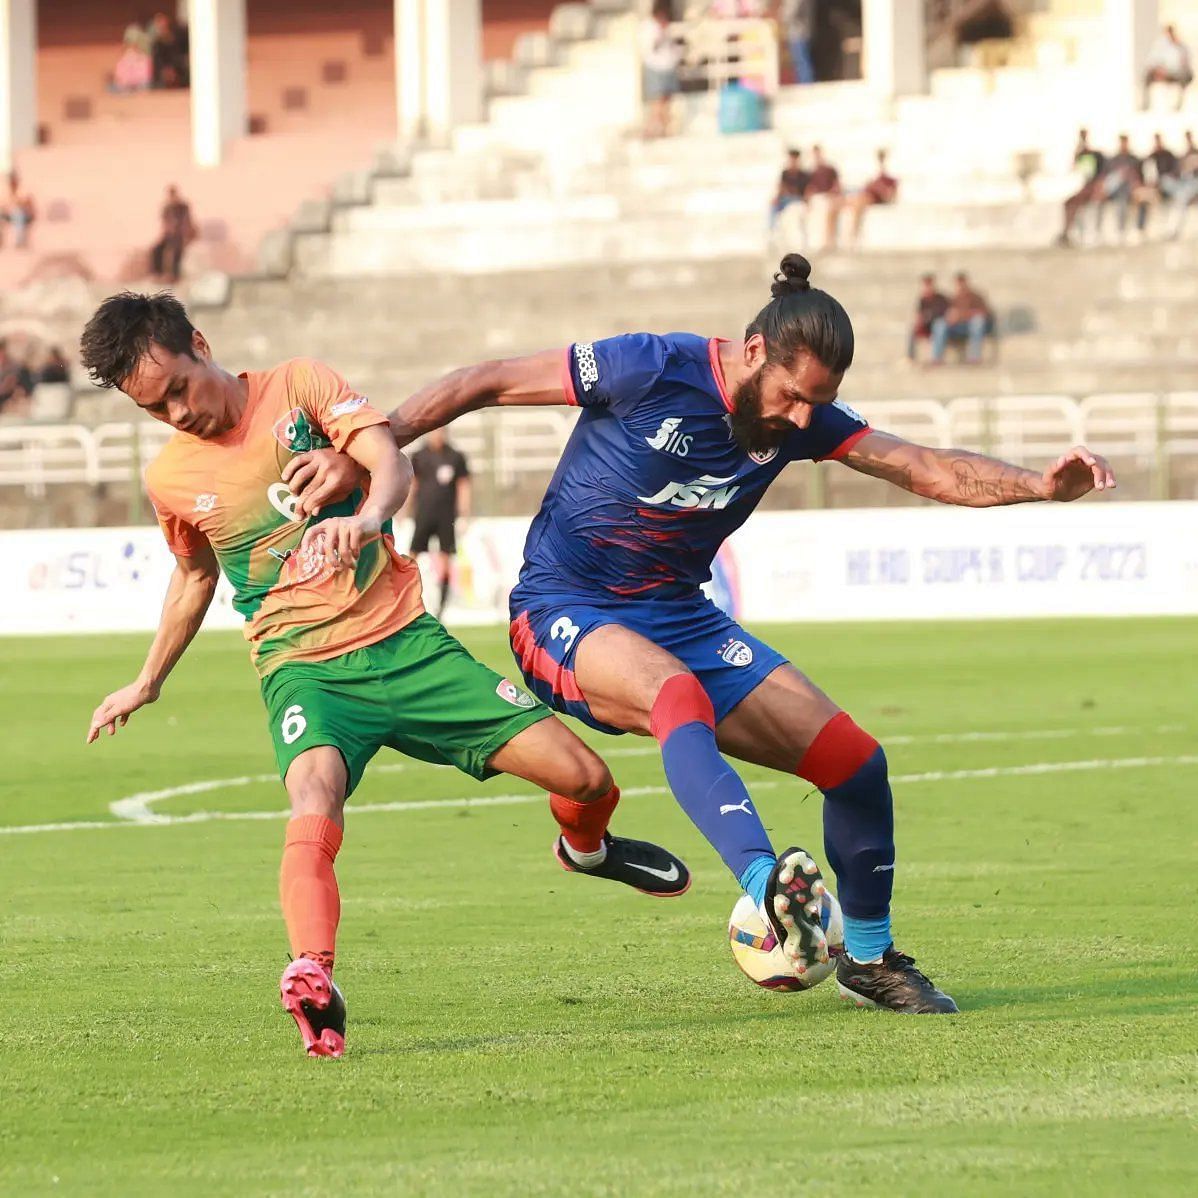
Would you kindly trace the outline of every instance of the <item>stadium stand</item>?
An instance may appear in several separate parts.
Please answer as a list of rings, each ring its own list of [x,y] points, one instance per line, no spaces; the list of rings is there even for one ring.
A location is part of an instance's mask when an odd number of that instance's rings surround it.
[[[30,189],[50,197],[37,163],[72,181],[71,217],[60,229],[100,241],[115,228],[149,245],[163,179],[179,182],[206,231],[189,294],[196,318],[227,359],[252,369],[300,352],[331,359],[378,403],[390,404],[438,372],[463,362],[639,328],[733,334],[763,301],[769,263],[802,237],[791,209],[770,241],[765,210],[785,146],[821,142],[849,185],[864,182],[882,145],[902,183],[899,202],[870,211],[860,253],[815,254],[817,280],[845,302],[857,325],[859,354],[844,396],[879,424],[937,444],[965,442],[1032,462],[1084,438],[1129,456],[1124,496],[1194,496],[1198,426],[1198,300],[1193,287],[1198,245],[1187,241],[1081,252],[1048,248],[1060,228],[1061,200],[1077,186],[1071,156],[1079,125],[1104,147],[1125,129],[1142,153],[1158,130],[1174,145],[1198,119],[1194,94],[1180,113],[1153,97],[1149,112],[1099,108],[1079,80],[1092,77],[1101,4],[1070,0],[1018,17],[1011,37],[954,44],[952,65],[931,72],[928,94],[886,100],[861,81],[773,89],[773,129],[729,138],[716,133],[716,92],[687,92],[680,136],[648,142],[628,136],[640,121],[633,13],[619,0],[538,10],[532,0],[486,27],[492,86],[487,121],[458,128],[450,147],[378,151],[394,118],[389,5],[353,0],[347,21],[314,3],[250,8],[251,109],[266,130],[235,147],[228,163],[205,174],[186,164],[185,94],[107,97],[101,82],[124,20],[107,21],[103,62],[86,21],[73,27],[79,41],[43,47],[75,65],[42,72],[43,112],[57,114],[89,78],[90,119],[52,118],[48,142],[21,163]],[[157,425],[131,424],[125,400],[81,390],[70,423],[0,423],[0,517],[7,523],[53,523],[86,502],[100,521],[124,520],[137,500],[130,481],[161,435]],[[913,293],[925,269],[947,276],[965,268],[999,313],[1000,359],[983,367],[909,370],[903,356]],[[499,425],[481,414],[457,434],[486,480],[489,511],[523,511],[537,496],[570,425],[570,413],[549,411]],[[0,332],[73,346],[82,320],[111,284],[71,279],[0,296]],[[857,502],[860,482],[819,471],[774,490],[775,504]],[[99,279],[129,274],[128,246],[95,245],[88,265]],[[112,183],[112,140],[135,134],[141,153],[117,189]],[[1196,44],[1198,20],[1178,0],[1158,6]],[[942,5],[930,41],[968,16],[968,6]],[[58,225],[44,221],[37,238],[49,253]],[[312,62],[340,63],[344,70],[312,72]]]

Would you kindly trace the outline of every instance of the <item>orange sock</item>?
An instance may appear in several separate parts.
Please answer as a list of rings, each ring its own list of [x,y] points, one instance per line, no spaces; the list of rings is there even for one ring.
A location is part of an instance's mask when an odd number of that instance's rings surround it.
[[[293,956],[311,958],[331,973],[334,961],[336,933],[340,915],[340,899],[333,864],[342,843],[343,832],[335,823],[321,815],[309,815],[291,819],[287,826],[280,875],[280,898]]]
[[[563,836],[572,848],[581,853],[597,852],[600,847],[611,817],[620,796],[619,788],[614,786],[607,795],[590,802],[579,802],[554,793],[550,795],[551,810],[560,827]]]

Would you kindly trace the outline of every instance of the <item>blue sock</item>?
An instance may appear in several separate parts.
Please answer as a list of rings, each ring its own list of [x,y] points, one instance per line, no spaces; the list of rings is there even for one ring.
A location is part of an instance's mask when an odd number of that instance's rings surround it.
[[[720,755],[714,733],[714,715],[709,698],[692,674],[669,677],[660,691],[651,711],[651,730],[659,742],[667,780],[678,803],[738,880],[762,857],[775,858],[770,840],[742,780]]]
[[[740,875],[738,880],[741,886],[759,908],[764,904],[768,878],[776,863],[776,857],[772,853],[762,855],[754,859]]]
[[[865,961],[876,959],[890,944],[889,917],[894,875],[893,804],[884,750],[879,745],[851,777],[838,785],[824,789],[824,843],[828,860],[837,877],[837,892],[844,914],[846,951],[855,959]]]
[[[844,914],[843,918],[845,949],[854,960],[864,963],[879,960],[892,942],[890,914],[877,919],[860,919]]]

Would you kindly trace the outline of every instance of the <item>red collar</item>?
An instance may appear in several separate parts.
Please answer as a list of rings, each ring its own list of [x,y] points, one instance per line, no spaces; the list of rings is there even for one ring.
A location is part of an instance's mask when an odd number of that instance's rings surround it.
[[[728,392],[719,352],[719,346],[728,342],[729,339],[719,338],[711,338],[708,342],[708,355],[714,381],[721,399],[727,411],[731,412],[734,408]]]

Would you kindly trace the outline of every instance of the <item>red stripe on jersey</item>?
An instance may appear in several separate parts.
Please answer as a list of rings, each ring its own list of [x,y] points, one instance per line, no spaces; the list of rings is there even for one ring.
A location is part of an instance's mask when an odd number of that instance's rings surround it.
[[[719,355],[719,346],[727,341],[727,339],[711,338],[708,343],[708,354],[714,381],[722,401],[727,411],[731,412],[734,408],[729,396],[722,366]]]
[[[818,733],[795,770],[796,774],[825,791],[836,787],[853,777],[879,748],[878,742],[854,722],[847,712],[840,711],[828,721]]]
[[[561,385],[567,404],[571,406],[579,406],[574,386],[571,367],[571,357],[574,346],[569,344],[565,349],[563,355],[561,378]]]
[[[867,426],[851,434],[838,446],[830,453],[814,460],[818,461],[842,460],[854,446],[864,437],[874,430]]]
[[[568,701],[583,701],[584,697],[575,680],[574,672],[555,661],[544,648],[537,646],[527,612],[522,612],[510,626],[510,637],[513,648],[519,659],[522,669],[542,681],[549,683],[555,695],[560,695]]]

